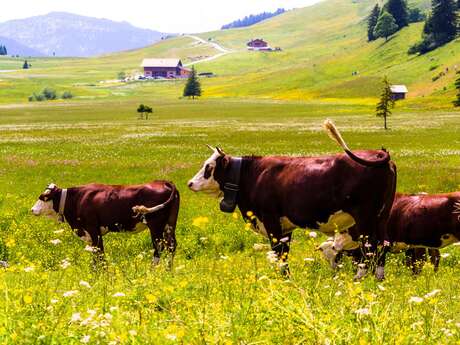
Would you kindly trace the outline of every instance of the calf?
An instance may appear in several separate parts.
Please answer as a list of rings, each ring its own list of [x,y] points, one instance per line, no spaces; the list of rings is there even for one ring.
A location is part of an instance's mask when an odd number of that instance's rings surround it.
[[[35,216],[45,215],[68,223],[78,237],[93,247],[98,254],[102,255],[104,250],[102,237],[109,232],[138,232],[149,228],[153,244],[154,253],[153,264],[159,264],[160,254],[166,244],[167,248],[171,255],[170,262],[171,266],[176,246],[175,232],[180,202],[179,193],[173,183],[165,181],[157,181],[142,185],[132,185],[128,186],[92,184],[64,189],[59,188],[54,184],[50,184],[41,195],[31,210]]]
[[[386,224],[394,197],[396,182],[396,168],[386,151],[361,151],[358,156],[350,151],[332,122],[326,120],[325,127],[329,134],[345,150],[345,154],[315,157],[281,157],[277,156],[261,157],[250,156],[240,157],[232,157],[219,148],[213,149],[213,153],[200,170],[188,183],[188,187],[193,191],[224,197],[220,205],[222,212],[233,212],[237,205],[244,219],[250,221],[256,231],[269,238],[273,249],[281,261],[285,264],[289,250],[292,233],[296,227],[316,229],[331,236],[338,230],[335,245],[337,250],[357,248],[360,235],[367,236],[374,249],[386,240]],[[380,261],[379,278],[383,278],[384,254]],[[287,264],[285,272],[288,273]]]
[[[397,193],[392,207],[387,230],[391,245],[391,252],[399,252],[414,249],[414,250],[407,252],[408,261],[416,274],[420,269],[415,263],[419,260],[424,258],[426,252],[424,248],[428,248],[431,258],[436,270],[439,263],[439,249],[443,248],[460,240],[460,192],[430,195],[425,193],[421,194],[408,195]],[[332,256],[337,255],[337,251],[328,248],[327,252],[327,258],[330,262],[334,260]],[[322,248],[333,247],[333,244],[325,245]]]

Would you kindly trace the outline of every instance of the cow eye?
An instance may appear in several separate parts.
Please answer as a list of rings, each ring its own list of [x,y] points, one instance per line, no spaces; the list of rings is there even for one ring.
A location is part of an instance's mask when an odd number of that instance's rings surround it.
[[[211,176],[213,169],[213,167],[208,164],[207,164],[205,168],[204,177],[205,179],[209,179]]]

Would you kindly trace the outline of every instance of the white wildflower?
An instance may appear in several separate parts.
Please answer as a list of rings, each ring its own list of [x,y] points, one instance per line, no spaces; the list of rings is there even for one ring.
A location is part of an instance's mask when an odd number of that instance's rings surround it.
[[[260,243],[256,243],[253,245],[253,249],[256,251],[262,251],[268,249],[269,249],[269,245]]]
[[[112,306],[108,309],[112,312],[118,311],[118,307],[116,306]]]
[[[29,266],[24,268],[24,272],[30,272],[34,271],[34,267],[33,266]]]
[[[65,260],[64,258],[61,262],[60,266],[62,269],[66,269],[72,264],[68,261],[67,257]]]
[[[304,258],[304,261],[307,262],[313,262],[316,260],[313,258]]]
[[[63,242],[60,241],[62,240],[56,239],[52,239],[54,240],[50,240],[50,243],[54,245],[58,245]]]
[[[386,290],[384,286],[380,284],[376,286],[382,291],[385,291]]]
[[[358,309],[354,312],[358,315],[370,315],[371,313],[369,309],[367,308],[362,308]]]
[[[277,253],[273,251],[269,251],[266,256],[268,261],[272,264],[277,263],[278,261],[278,257]]]
[[[424,300],[424,298],[416,296],[412,296],[409,300],[409,303],[422,303]]]
[[[125,293],[121,292],[116,292],[118,293],[115,293],[111,296],[114,297],[124,297],[126,296]]]
[[[289,237],[288,236],[283,238],[282,239],[281,237],[280,242],[285,243],[289,241]]]
[[[80,342],[86,344],[90,342],[90,336],[88,335],[86,335],[82,337],[80,341],[82,341]]]
[[[79,285],[83,287],[85,287],[89,289],[91,288],[91,285],[87,282],[82,280],[82,281],[79,282]]]
[[[106,313],[105,315],[104,313],[104,317],[106,320],[110,320],[109,321],[113,319],[113,317],[110,313]]]
[[[63,293],[63,297],[71,297],[77,294],[78,294],[79,291],[77,290],[69,290],[71,291],[67,291]]]
[[[450,256],[450,254],[448,253],[445,253],[441,254],[442,259],[443,258],[446,258]]]
[[[228,258],[228,256],[222,255],[219,257],[223,260],[227,260]]]
[[[86,245],[84,249],[85,251],[92,252],[96,252],[97,250],[97,248],[89,245]]]
[[[128,332],[132,337],[133,335],[133,337],[137,335],[137,331],[135,330],[129,330]]]
[[[317,238],[318,234],[316,232],[312,231],[309,233],[309,237],[312,238]]]
[[[335,294],[336,297],[337,295],[337,297],[342,295],[342,292],[341,291],[337,291]]]
[[[51,299],[50,302],[51,304],[55,304],[59,302],[59,300],[57,299]]]
[[[180,271],[184,269],[185,267],[185,265],[181,265],[175,268],[176,271]]]
[[[440,289],[436,289],[428,293],[423,297],[427,298],[434,297],[436,295],[440,292],[442,291]]]
[[[97,313],[97,311],[96,310],[88,309],[87,312],[91,317],[95,316]]]
[[[78,322],[82,320],[81,315],[82,314],[78,312],[73,314],[72,315],[70,321],[72,323]]]
[[[166,334],[166,338],[169,340],[170,340],[174,341],[177,340],[177,336],[174,334],[168,334],[167,336]]]

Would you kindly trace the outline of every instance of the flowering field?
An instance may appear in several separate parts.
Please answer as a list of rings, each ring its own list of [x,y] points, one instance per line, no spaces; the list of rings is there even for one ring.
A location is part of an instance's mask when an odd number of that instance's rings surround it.
[[[290,259],[292,279],[284,280],[271,265],[266,240],[247,229],[239,214],[227,215],[219,212],[217,200],[187,191],[186,183],[210,154],[204,144],[221,145],[228,153],[236,155],[255,154],[315,155],[339,152],[321,128],[322,121],[331,115],[352,148],[388,148],[399,168],[399,190],[405,192],[438,192],[458,190],[460,179],[460,141],[457,129],[460,124],[459,113],[400,111],[390,120],[391,131],[383,132],[370,107],[358,105],[221,101],[185,101],[155,102],[152,120],[136,121],[135,102],[121,103],[80,103],[76,106],[49,106],[0,108],[0,260],[8,261],[9,267],[0,269],[0,344],[302,344],[454,344],[460,342],[460,267],[460,247],[452,246],[443,250],[440,269],[436,275],[428,264],[420,276],[414,277],[404,265],[403,255],[391,255],[387,265],[387,280],[378,283],[371,275],[360,282],[353,282],[353,269],[347,257],[337,272],[333,272],[315,249],[325,238],[305,230],[296,230]],[[65,225],[32,216],[29,209],[49,182],[66,187],[92,182],[111,183],[138,183],[165,178],[173,180],[180,190],[182,201],[177,231],[178,249],[173,269],[168,271],[165,264],[151,268],[152,251],[149,234],[109,234],[104,237],[108,264],[107,269],[93,270],[91,254]]]

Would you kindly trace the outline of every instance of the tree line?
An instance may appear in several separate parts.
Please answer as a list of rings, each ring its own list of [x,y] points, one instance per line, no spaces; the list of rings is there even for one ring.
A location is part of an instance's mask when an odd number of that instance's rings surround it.
[[[0,45],[0,56],[4,56],[8,55],[8,54],[6,46],[2,45]]]
[[[367,31],[368,41],[372,41],[382,37],[386,39],[411,23],[416,22],[425,21],[422,37],[422,40],[409,49],[410,54],[420,53],[422,54],[435,49],[451,41],[456,38],[458,31],[458,23],[457,12],[460,8],[460,0],[432,0],[431,9],[429,14],[424,13],[418,8],[409,8],[407,4],[407,0],[388,0],[382,8],[377,3],[373,8],[367,20]]]
[[[247,16],[242,19],[237,20],[230,23],[222,26],[221,30],[236,28],[245,27],[253,25],[259,22],[279,15],[286,12],[284,8],[279,8],[279,9],[272,13],[268,12],[264,12],[256,15],[253,15]]]

